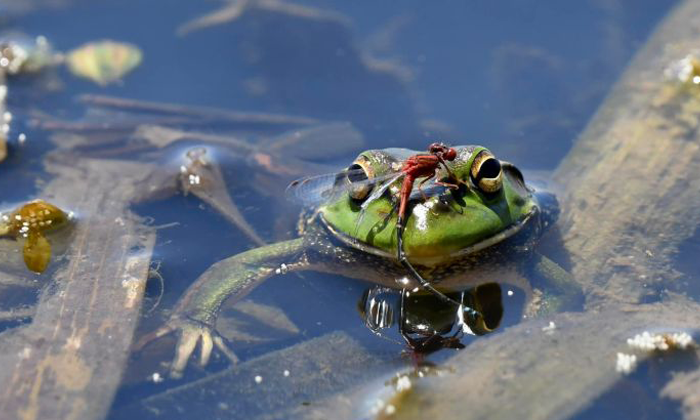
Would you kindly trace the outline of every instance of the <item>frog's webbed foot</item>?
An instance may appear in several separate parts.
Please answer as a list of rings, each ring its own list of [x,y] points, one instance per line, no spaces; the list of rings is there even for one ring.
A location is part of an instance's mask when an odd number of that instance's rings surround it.
[[[174,378],[180,378],[184,370],[190,357],[195,350],[197,345],[201,340],[200,353],[200,365],[205,366],[208,364],[212,351],[215,345],[232,363],[238,363],[238,358],[228,347],[225,343],[223,337],[217,332],[204,324],[189,320],[180,320],[176,328],[180,331],[174,359],[171,365],[170,372],[170,376]]]
[[[228,348],[223,337],[215,330],[206,324],[196,321],[184,318],[176,317],[169,320],[167,324],[155,331],[146,335],[136,344],[135,349],[139,350],[153,341],[171,333],[178,332],[179,335],[174,358],[171,364],[170,371],[171,378],[181,378],[185,368],[190,357],[195,351],[197,344],[201,342],[200,349],[200,366],[206,366],[210,359],[214,345],[233,363],[237,363],[238,359],[234,352]]]

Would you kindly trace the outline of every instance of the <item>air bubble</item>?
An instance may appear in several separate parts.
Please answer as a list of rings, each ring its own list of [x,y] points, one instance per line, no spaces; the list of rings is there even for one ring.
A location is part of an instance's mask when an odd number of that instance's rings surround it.
[[[275,273],[278,274],[286,274],[288,271],[288,266],[284,263],[280,265],[280,267],[275,270]]]

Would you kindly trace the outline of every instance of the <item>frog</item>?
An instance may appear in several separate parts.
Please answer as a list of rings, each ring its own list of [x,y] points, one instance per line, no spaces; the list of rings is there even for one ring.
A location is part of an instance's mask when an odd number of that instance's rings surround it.
[[[534,249],[537,242],[559,216],[559,205],[553,193],[537,190],[526,184],[522,173],[514,164],[496,158],[484,145],[454,146],[457,156],[446,167],[437,169],[434,185],[411,194],[402,234],[404,255],[420,275],[442,293],[461,291],[494,281],[513,285],[527,292],[527,316],[541,316],[581,306],[583,296],[579,287],[566,270]],[[367,150],[360,153],[348,168],[334,176],[332,188],[322,191],[325,201],[302,211],[298,226],[298,237],[248,250],[213,264],[184,293],[163,326],[143,337],[136,345],[136,350],[162,336],[176,331],[179,335],[170,371],[172,377],[181,377],[194,350],[200,345],[200,365],[207,365],[215,346],[233,362],[238,360],[214,327],[223,302],[229,299],[234,304],[269,277],[293,272],[312,271],[368,281],[380,286],[429,294],[398,260],[396,231],[398,199],[401,183],[399,177],[391,177],[389,187],[373,181],[384,179],[400,170],[403,161],[420,152],[401,148]],[[473,310],[475,326],[481,322],[478,310]],[[371,193],[382,187],[382,195]]]

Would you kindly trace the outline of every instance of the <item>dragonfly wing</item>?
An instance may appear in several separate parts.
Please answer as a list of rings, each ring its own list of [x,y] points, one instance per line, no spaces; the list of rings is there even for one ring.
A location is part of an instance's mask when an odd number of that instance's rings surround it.
[[[321,175],[302,178],[291,182],[285,191],[286,197],[292,201],[305,206],[315,206],[331,199],[336,195],[342,194],[342,188],[335,187],[338,179],[343,173],[330,173]]]
[[[402,176],[405,174],[402,172],[398,172],[398,173],[390,175],[382,184],[380,188],[375,188],[371,195],[364,201],[361,207],[364,212],[371,202],[382,196],[389,187],[392,184]]]
[[[447,188],[444,186],[436,183],[434,179],[429,181],[419,188],[416,183],[414,186],[409,197],[410,200],[421,199],[425,197],[428,198],[440,195],[444,193]]]
[[[400,172],[392,175],[383,177],[385,178],[384,183],[379,188],[375,188],[372,194],[365,200],[361,206],[361,209],[355,225],[354,237],[357,238],[358,234],[366,213],[366,210],[370,203],[383,195],[383,194],[389,187],[392,184],[397,180],[405,173]]]
[[[366,176],[363,169],[359,168],[333,173],[303,178],[292,182],[286,189],[286,197],[293,201],[306,206],[316,206],[321,204],[338,198],[343,194],[348,192],[350,188],[359,188],[365,185],[374,185],[373,192],[365,201],[364,206],[375,199],[381,196],[394,181],[404,174],[400,173],[393,173],[370,179],[361,179],[362,176]],[[376,189],[376,185],[382,186]]]

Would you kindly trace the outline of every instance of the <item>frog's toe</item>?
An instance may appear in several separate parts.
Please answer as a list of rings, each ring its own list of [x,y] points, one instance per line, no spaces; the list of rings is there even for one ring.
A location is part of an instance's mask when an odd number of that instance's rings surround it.
[[[201,342],[200,364],[202,367],[207,365],[209,361],[214,345],[212,336],[207,332],[202,334],[201,338],[202,344]]]
[[[215,330],[205,324],[190,320],[177,317],[172,317],[167,324],[141,338],[134,346],[134,351],[139,351],[154,340],[174,332],[179,331],[179,336],[174,358],[171,364],[170,372],[170,376],[174,378],[181,378],[189,359],[194,352],[201,339],[200,356],[200,366],[206,366],[210,359],[215,345],[232,363],[237,363],[238,359],[232,350],[229,349],[224,340]]]
[[[176,350],[175,356],[170,369],[170,376],[174,378],[179,378],[181,377],[189,359],[195,348],[200,338],[209,333],[201,327],[186,325],[182,327]],[[204,347],[202,351],[204,355]]]
[[[221,336],[217,334],[213,337],[213,341],[217,348],[234,364],[238,362],[239,360],[235,353],[229,349],[224,340]]]
[[[180,333],[174,359],[171,365],[170,376],[174,378],[180,378],[185,370],[188,360],[194,352],[198,343],[201,341],[200,352],[200,366],[206,366],[210,359],[215,345],[232,363],[237,363],[238,359],[234,352],[229,349],[224,340],[216,331],[205,325],[189,321],[179,321],[178,326]]]

